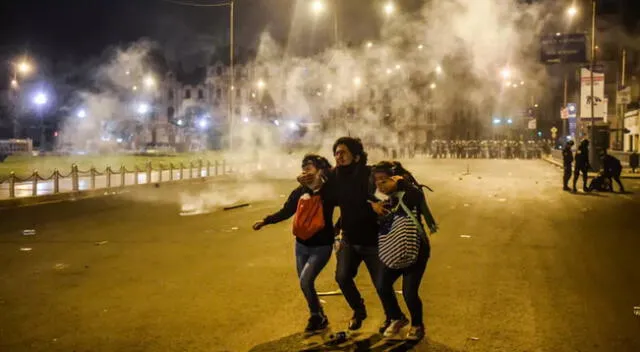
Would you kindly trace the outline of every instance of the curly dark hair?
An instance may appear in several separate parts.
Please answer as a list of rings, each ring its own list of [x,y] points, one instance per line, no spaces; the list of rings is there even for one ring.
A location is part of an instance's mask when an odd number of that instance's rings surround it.
[[[337,139],[333,146],[332,150],[335,155],[336,150],[339,145],[345,145],[349,150],[354,157],[360,156],[358,164],[366,165],[368,160],[368,154],[364,151],[364,147],[362,142],[359,138],[349,137],[345,136]]]

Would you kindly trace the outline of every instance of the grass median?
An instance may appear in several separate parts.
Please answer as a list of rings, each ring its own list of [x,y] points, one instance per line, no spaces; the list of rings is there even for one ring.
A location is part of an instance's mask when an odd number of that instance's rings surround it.
[[[181,162],[187,166],[189,162],[196,162],[201,159],[205,163],[208,161],[213,162],[217,160],[222,161],[224,155],[220,152],[207,152],[205,153],[184,153],[168,156],[128,155],[124,154],[118,155],[82,155],[60,156],[10,156],[2,163],[0,163],[0,180],[8,178],[11,172],[15,172],[16,176],[23,178],[30,176],[36,169],[42,177],[46,177],[52,174],[56,168],[62,173],[66,173],[70,172],[72,164],[76,164],[80,170],[84,171],[90,169],[93,165],[99,172],[103,172],[109,165],[115,172],[123,165],[129,170],[133,170],[136,166],[143,170],[149,161],[155,169],[162,163],[166,168],[172,162],[176,167]]]

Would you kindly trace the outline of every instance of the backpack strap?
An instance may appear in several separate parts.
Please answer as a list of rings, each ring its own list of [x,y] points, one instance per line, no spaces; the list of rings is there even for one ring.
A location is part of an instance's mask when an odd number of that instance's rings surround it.
[[[428,243],[428,236],[424,228],[420,222],[413,213],[403,201],[401,196],[404,196],[404,192],[399,192],[402,193],[399,197],[399,203],[402,208],[410,219],[413,221],[417,228],[417,230],[423,240]]]

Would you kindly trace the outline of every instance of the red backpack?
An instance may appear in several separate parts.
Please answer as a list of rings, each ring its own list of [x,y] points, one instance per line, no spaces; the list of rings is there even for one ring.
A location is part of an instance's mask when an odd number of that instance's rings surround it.
[[[313,195],[306,193],[299,199],[293,223],[293,235],[302,240],[307,240],[311,238],[325,226],[325,221],[323,211],[323,206],[321,197],[319,194]]]

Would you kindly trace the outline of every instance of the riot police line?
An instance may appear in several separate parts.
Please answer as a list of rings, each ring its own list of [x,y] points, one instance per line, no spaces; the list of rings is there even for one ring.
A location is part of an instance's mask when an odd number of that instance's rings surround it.
[[[380,147],[386,158],[411,158],[418,154],[426,155],[435,159],[537,159],[543,156],[551,153],[552,146],[552,142],[548,140],[530,140],[526,141],[520,140],[434,140],[430,143],[426,143],[406,146],[396,148]]]

